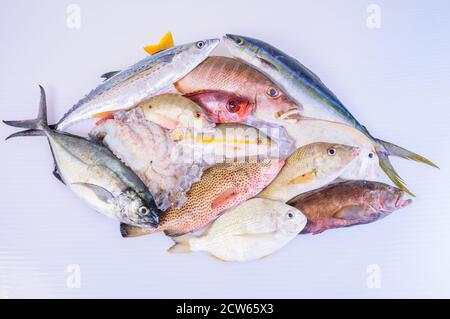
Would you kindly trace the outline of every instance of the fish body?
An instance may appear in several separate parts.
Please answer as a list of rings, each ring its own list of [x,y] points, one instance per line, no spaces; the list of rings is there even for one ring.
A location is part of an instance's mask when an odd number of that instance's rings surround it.
[[[105,145],[119,158],[138,175],[151,192],[159,208],[164,211],[170,207],[181,207],[186,199],[185,195],[193,183],[200,179],[203,169],[203,164],[186,160],[185,154],[175,153],[175,143],[170,139],[168,131],[153,122],[146,121],[140,109],[135,108],[122,114],[116,114],[116,118],[108,120],[94,127],[90,133],[90,136],[100,141]]]
[[[47,125],[45,92],[41,86],[41,100],[38,118],[34,120],[20,121],[5,121],[6,124],[17,127],[29,128],[28,130],[19,132],[7,137],[45,135],[48,139],[57,170],[53,173],[66,185],[90,206],[100,213],[112,218],[141,227],[155,227],[159,222],[159,212],[151,194],[136,174],[119,160],[105,147],[81,137],[53,130]]]
[[[166,90],[175,82],[187,74],[206,58],[212,50],[216,47],[220,40],[218,39],[210,39],[173,47],[145,58],[132,66],[120,72],[115,72],[86,96],[73,106],[61,119],[55,127],[60,130],[76,122],[94,117],[98,114],[121,110],[129,109],[148,98]]]
[[[341,123],[315,119],[309,118],[301,118],[290,123],[283,125],[289,136],[294,139],[296,148],[306,145],[318,142],[335,143],[343,144],[351,146],[359,147],[361,151],[358,157],[348,165],[339,177],[342,179],[355,180],[370,180],[377,181],[379,178],[379,173],[380,169],[378,156],[375,150],[375,146],[372,139],[368,138],[365,134],[350,126]]]
[[[236,59],[222,56],[210,56],[196,68],[174,84],[175,88],[183,94],[187,94],[204,91],[222,91],[231,92],[247,100],[256,103],[252,116],[261,120],[268,122],[276,122],[278,117],[285,112],[298,108],[296,104],[273,83],[267,76],[250,66]]]
[[[175,244],[168,252],[181,253],[204,251],[217,258],[224,261],[236,261],[243,262],[262,258],[272,254],[290,242],[306,224],[306,218],[299,210],[280,202],[259,198],[253,198],[222,214],[199,238],[188,234],[180,237],[174,237]]]
[[[172,140],[176,142],[178,147],[186,151],[191,150],[193,158],[200,158],[209,163],[217,163],[232,159],[238,159],[263,157],[267,157],[273,154],[277,155],[277,143],[271,139],[263,132],[253,127],[241,124],[219,124],[211,130],[207,132],[183,131],[176,131],[171,134]]]
[[[184,95],[199,105],[207,114],[210,120],[215,123],[238,123],[242,122],[254,111],[255,105],[254,103],[231,92],[219,91],[201,91]]]
[[[351,113],[336,96],[315,74],[298,61],[271,45],[258,39],[229,34],[224,37],[224,42],[230,50],[232,54],[260,70],[270,78],[297,103],[302,116],[344,123],[355,128],[373,140],[381,167],[389,178],[399,187],[413,196],[390,162],[388,156],[397,156],[424,163],[437,168],[435,164],[421,156],[391,143],[373,137],[369,132]]]
[[[258,194],[261,190],[269,184],[278,173],[285,162],[282,160],[273,159],[260,162],[248,163],[249,162],[238,163],[231,163],[219,164],[212,167],[205,171],[201,180],[193,185],[187,194],[187,202],[179,209],[171,209],[162,214],[160,224],[158,228],[152,230],[121,224],[121,235],[125,237],[138,236],[163,231],[171,235],[177,235],[198,230],[212,221],[222,212],[235,206]]]
[[[258,196],[259,197],[285,202],[302,193],[321,187],[330,183],[337,178],[354,159],[359,155],[360,148],[340,144],[322,143],[309,144],[298,149],[288,158],[283,168],[273,182],[264,189]]]
[[[144,118],[148,121],[154,122],[164,128],[171,130],[179,128],[193,129],[197,131],[209,131],[214,125],[210,123],[206,114],[199,105],[187,98],[175,93],[166,93],[160,95],[154,96],[142,102],[137,105],[142,111]]]
[[[367,181],[347,181],[345,182],[333,184],[301,195],[289,202],[289,203],[303,212],[306,216],[308,220],[307,224],[301,233],[303,234],[307,233],[318,234],[328,229],[344,227],[361,224],[371,223],[388,215],[398,209],[406,206],[411,203],[411,199],[403,199],[404,192],[397,188],[383,183]]]

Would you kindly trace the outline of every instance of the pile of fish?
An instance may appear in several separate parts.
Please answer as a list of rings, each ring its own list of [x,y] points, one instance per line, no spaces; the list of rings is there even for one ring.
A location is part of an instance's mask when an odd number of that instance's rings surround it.
[[[350,112],[316,75],[296,60],[268,43],[243,36],[232,35],[175,46],[171,34],[167,33],[158,44],[145,47],[148,56],[125,70],[108,72],[101,76],[106,79],[78,102],[54,125],[48,125],[45,91],[42,87],[38,116],[33,120],[3,121],[8,125],[26,129],[8,136],[47,136],[54,161],[53,175],[96,211],[119,221],[121,236],[132,237],[161,232],[173,238],[174,244],[168,252],[179,253],[203,251],[223,261],[246,261],[265,257],[280,249],[300,234],[317,234],[329,229],[373,222],[411,203],[411,199],[404,199],[404,192],[414,197],[389,161],[389,156],[397,156],[438,167],[426,158],[393,144],[374,137]],[[65,132],[69,126],[87,119],[97,119],[86,138]],[[232,57],[210,55],[221,42],[229,49]],[[379,182],[381,170],[389,177],[396,187]]]

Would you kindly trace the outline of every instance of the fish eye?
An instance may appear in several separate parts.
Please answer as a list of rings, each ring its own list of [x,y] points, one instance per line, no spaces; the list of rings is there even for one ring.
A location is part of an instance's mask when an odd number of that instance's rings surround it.
[[[244,39],[240,38],[238,38],[236,42],[237,42],[238,45],[243,45],[245,43]]]
[[[374,156],[374,155],[371,151],[368,155],[369,158],[373,158]]]
[[[280,94],[278,89],[274,87],[270,87],[267,91],[267,95],[269,95],[269,96],[274,98],[279,96],[279,94]]]
[[[195,112],[194,115],[195,118],[198,119],[201,117],[201,113],[199,112]]]
[[[240,106],[235,103],[237,102],[231,101],[230,101],[227,106],[228,111],[232,113],[235,113],[239,111],[240,110]]]
[[[205,42],[203,41],[199,41],[196,43],[196,47],[199,49],[201,49],[205,46]]]
[[[288,218],[291,219],[294,217],[294,214],[291,212],[288,213]]]
[[[336,154],[336,150],[334,148],[330,148],[327,150],[327,154],[331,156],[334,156]]]
[[[140,214],[144,216],[148,215],[149,211],[150,213],[149,209],[145,206],[140,206],[138,210]]]

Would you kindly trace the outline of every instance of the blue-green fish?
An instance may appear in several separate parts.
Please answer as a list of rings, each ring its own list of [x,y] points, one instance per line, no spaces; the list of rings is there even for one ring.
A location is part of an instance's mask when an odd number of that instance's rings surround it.
[[[298,61],[271,45],[260,40],[242,36],[227,34],[224,38],[224,42],[230,50],[232,54],[260,70],[268,76],[287,94],[298,103],[301,116],[344,123],[355,128],[363,133],[373,141],[373,145],[379,159],[379,165],[393,182],[409,194],[413,195],[406,187],[405,183],[395,170],[389,160],[388,156],[396,156],[424,163],[437,168],[435,164],[423,157],[394,144],[373,137],[369,132],[350,112],[336,96],[315,74]]]

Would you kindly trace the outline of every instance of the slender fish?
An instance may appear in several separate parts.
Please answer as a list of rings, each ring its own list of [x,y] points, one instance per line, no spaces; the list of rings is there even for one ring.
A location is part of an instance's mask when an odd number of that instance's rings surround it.
[[[142,101],[165,90],[178,80],[187,74],[205,59],[218,44],[220,39],[210,39],[173,47],[159,52],[142,60],[125,70],[105,74],[106,80],[73,106],[61,119],[56,125],[56,129],[62,129],[79,121],[95,117],[101,117],[110,112],[129,109],[133,107]]]
[[[107,216],[136,226],[152,228],[158,225],[160,212],[157,208],[152,196],[138,176],[111,153],[106,147],[75,135],[60,132],[50,129],[47,123],[47,113],[45,91],[41,86],[41,96],[38,117],[32,120],[18,121],[3,121],[6,125],[28,129],[11,135],[7,139],[19,136],[47,136],[54,159],[56,168],[54,175],[74,192],[90,206],[97,211]]]

